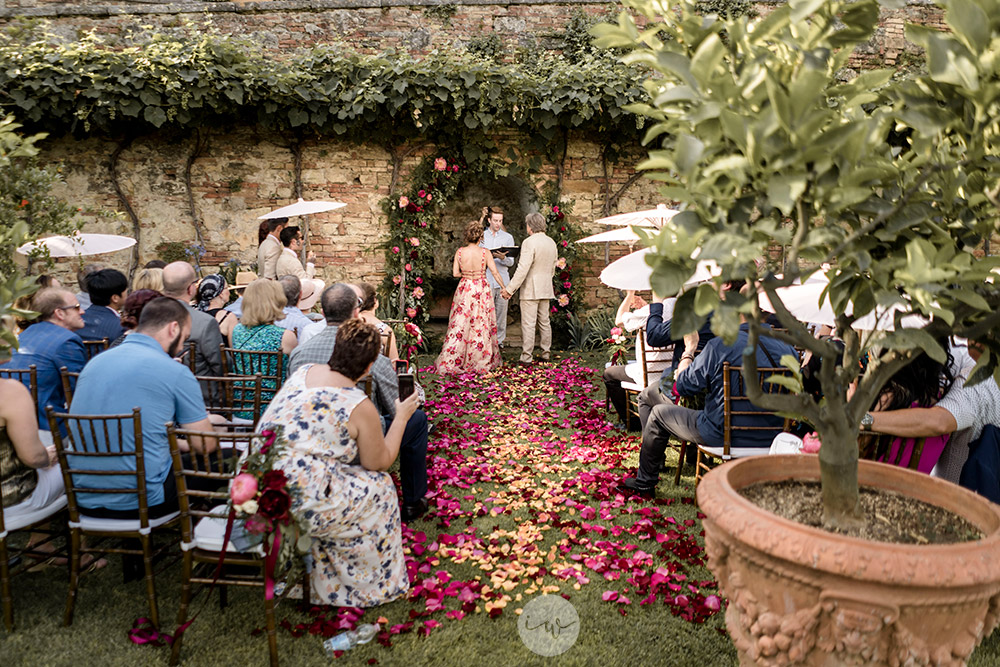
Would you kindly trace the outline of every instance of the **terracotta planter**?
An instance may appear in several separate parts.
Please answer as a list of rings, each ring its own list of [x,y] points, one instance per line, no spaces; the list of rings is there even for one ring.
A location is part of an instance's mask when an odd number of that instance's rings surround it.
[[[986,535],[981,541],[952,545],[916,546],[871,542],[837,535],[782,519],[757,507],[738,494],[737,490],[759,481],[819,480],[819,465],[817,456],[754,456],[712,470],[698,486],[697,497],[703,514],[709,566],[729,600],[726,622],[743,665],[841,665],[845,664],[928,665],[963,665],[983,638],[992,632],[1000,618],[1000,507],[962,488],[939,479],[884,464],[862,461],[858,472],[861,485],[893,490],[947,509],[969,520]]]

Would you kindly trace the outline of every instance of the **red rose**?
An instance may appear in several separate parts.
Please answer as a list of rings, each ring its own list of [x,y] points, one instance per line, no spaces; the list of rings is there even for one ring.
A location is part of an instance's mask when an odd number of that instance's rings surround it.
[[[285,474],[282,470],[272,470],[267,472],[262,476],[261,483],[261,487],[264,489],[284,489],[287,483],[287,478]]]
[[[421,209],[411,202],[406,205],[406,210],[412,213],[417,212]]]
[[[258,500],[258,513],[272,521],[287,524],[290,518],[289,512],[290,506],[290,499],[288,495],[285,491],[272,488],[268,488],[263,492]]]
[[[413,250],[410,254],[410,258],[414,260],[418,259],[419,254],[417,250]]]

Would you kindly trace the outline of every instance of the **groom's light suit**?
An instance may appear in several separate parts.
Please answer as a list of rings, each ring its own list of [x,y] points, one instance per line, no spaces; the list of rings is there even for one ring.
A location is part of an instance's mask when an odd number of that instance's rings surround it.
[[[555,298],[552,283],[558,252],[555,241],[542,232],[538,232],[529,236],[522,242],[520,256],[515,274],[506,288],[511,295],[521,287],[520,305],[521,311],[522,346],[521,362],[531,363],[534,344],[536,320],[538,325],[543,359],[548,360],[550,353],[552,337],[551,333],[549,300]]]

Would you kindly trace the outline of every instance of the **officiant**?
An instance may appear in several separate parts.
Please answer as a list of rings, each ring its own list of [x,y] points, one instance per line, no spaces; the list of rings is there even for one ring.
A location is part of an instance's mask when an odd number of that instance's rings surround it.
[[[506,284],[510,280],[509,269],[514,263],[514,258],[496,249],[501,248],[509,248],[515,246],[513,236],[503,229],[503,211],[499,206],[484,207],[481,222],[489,225],[485,228],[480,247],[491,251],[498,271]],[[499,285],[491,273],[487,272],[487,279],[491,289],[495,308],[497,329],[497,341],[501,348],[505,346],[506,328],[508,301],[501,297],[501,291],[504,285]]]

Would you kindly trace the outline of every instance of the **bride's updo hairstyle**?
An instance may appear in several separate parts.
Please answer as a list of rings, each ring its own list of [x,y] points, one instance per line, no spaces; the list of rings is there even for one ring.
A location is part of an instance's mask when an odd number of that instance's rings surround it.
[[[483,233],[483,227],[479,221],[473,221],[468,223],[466,228],[464,237],[466,242],[470,244],[478,243],[482,237]]]
[[[382,342],[381,337],[376,327],[359,319],[350,319],[339,325],[333,351],[328,363],[331,370],[342,374],[352,380],[358,380],[364,375],[370,364],[374,362],[380,353]]]

